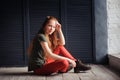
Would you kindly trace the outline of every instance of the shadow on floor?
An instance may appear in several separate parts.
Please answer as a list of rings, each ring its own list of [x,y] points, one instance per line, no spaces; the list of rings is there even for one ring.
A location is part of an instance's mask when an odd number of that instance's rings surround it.
[[[0,76],[54,76],[64,74],[70,73],[68,74],[73,74],[74,72],[61,73],[54,73],[50,75],[37,75],[32,72],[14,72],[10,71],[12,72],[8,72],[4,71],[6,72],[0,72]],[[80,73],[87,73],[85,71],[81,71]]]
[[[32,75],[36,75],[32,72],[28,73],[30,72],[7,72],[3,73],[4,72],[0,73],[0,76],[23,76]]]

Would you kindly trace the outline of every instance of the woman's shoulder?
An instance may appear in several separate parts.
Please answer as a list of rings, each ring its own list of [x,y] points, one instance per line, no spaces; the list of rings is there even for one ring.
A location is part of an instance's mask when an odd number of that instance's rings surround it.
[[[41,33],[36,35],[39,37],[45,37],[45,35]]]
[[[46,41],[46,38],[44,34],[37,34],[38,39],[44,41]]]

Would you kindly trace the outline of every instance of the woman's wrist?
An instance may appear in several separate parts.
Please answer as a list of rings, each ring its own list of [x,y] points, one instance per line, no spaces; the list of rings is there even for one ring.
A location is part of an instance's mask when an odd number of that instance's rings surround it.
[[[56,31],[60,32],[58,33],[62,32],[62,29],[60,29]]]

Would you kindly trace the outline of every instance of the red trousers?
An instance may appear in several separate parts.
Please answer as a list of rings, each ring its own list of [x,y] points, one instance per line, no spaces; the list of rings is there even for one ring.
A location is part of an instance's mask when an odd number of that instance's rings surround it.
[[[54,60],[49,59],[47,60],[46,61],[42,68],[35,69],[34,72],[35,74],[40,75],[48,75],[59,71],[62,72],[66,72],[67,68],[68,70],[69,62],[66,60],[58,60],[54,61]],[[65,48],[64,46],[57,46],[53,53],[59,55],[69,58],[69,59],[76,60]]]

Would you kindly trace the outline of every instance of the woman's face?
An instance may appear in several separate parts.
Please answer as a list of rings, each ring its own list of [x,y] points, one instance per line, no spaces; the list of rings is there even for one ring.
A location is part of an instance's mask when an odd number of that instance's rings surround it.
[[[45,29],[45,33],[49,35],[53,33],[55,30],[56,25],[56,21],[55,20],[51,20],[47,23],[49,24],[46,24]]]

